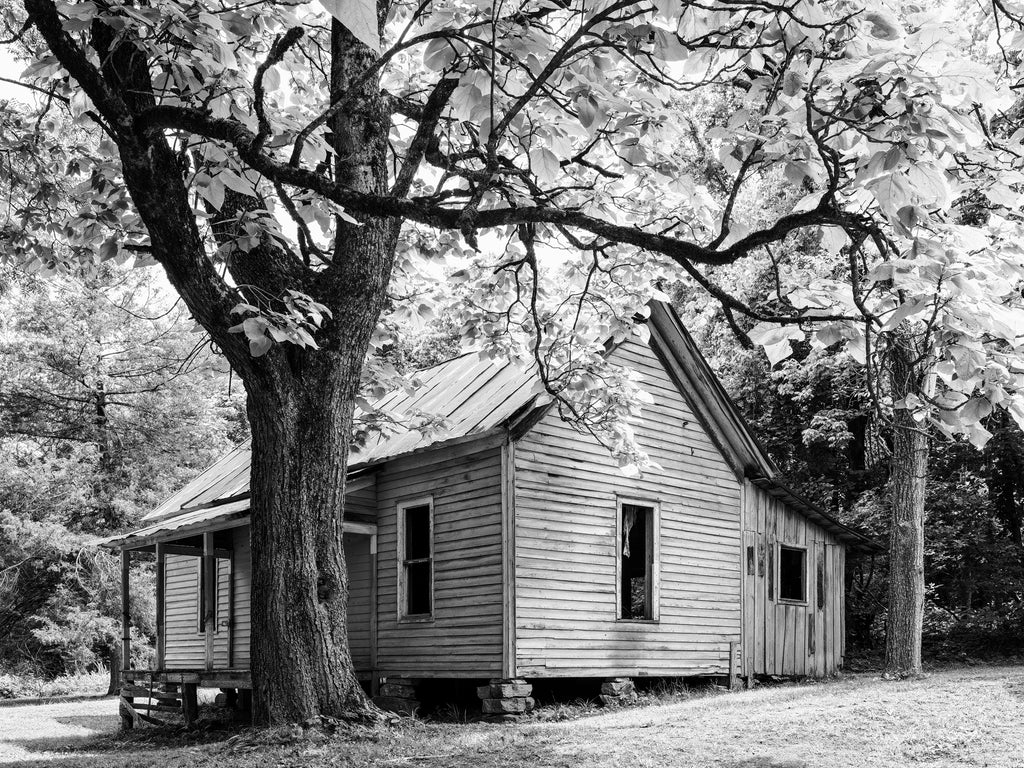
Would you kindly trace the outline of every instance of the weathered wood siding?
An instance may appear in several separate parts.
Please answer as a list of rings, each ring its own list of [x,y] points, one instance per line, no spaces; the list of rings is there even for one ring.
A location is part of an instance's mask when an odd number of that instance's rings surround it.
[[[250,596],[251,592],[251,555],[249,526],[243,526],[233,530],[235,592],[233,646],[232,668],[248,669],[250,657],[251,621]]]
[[[205,633],[199,632],[199,570],[202,559],[194,556],[167,554],[165,569],[165,605],[166,617],[165,668],[170,669],[202,669],[206,666],[205,643]],[[227,651],[228,631],[224,623],[227,619],[230,568],[228,559],[217,559],[218,586],[218,609],[214,648],[214,663],[227,666]]]
[[[742,652],[744,674],[821,677],[835,673],[842,664],[844,651],[845,547],[831,534],[761,489],[748,483],[744,490],[744,634]],[[783,602],[779,597],[779,551],[782,544],[806,550],[806,603]],[[819,585],[824,591],[819,600]]]
[[[515,444],[515,670],[526,677],[676,675],[728,672],[730,642],[741,640],[740,483],[651,347],[633,340],[613,352],[612,361],[629,365],[643,375],[643,386],[655,398],[635,425],[638,442],[663,469],[649,471],[637,479],[626,478],[595,439],[579,434],[551,412]],[[660,504],[660,619],[656,624],[616,620],[617,499],[621,496]]]
[[[371,669],[370,656],[370,622],[371,618],[370,589],[370,555],[369,536],[363,535],[346,534],[343,540],[349,580],[348,634],[350,650],[357,674],[361,677],[369,675]]]
[[[477,443],[426,452],[389,462],[377,477],[378,519],[378,666],[381,675],[393,675],[477,678],[499,676],[501,665],[502,621],[501,514],[501,472],[498,445],[485,450]],[[434,563],[433,618],[428,621],[400,621],[398,600],[397,513],[398,504],[432,496],[434,512]]]
[[[167,669],[200,668],[205,667],[205,644],[204,635],[198,632],[198,565],[200,558],[188,556],[167,554],[165,566],[165,631],[166,635],[165,650],[165,665]]]

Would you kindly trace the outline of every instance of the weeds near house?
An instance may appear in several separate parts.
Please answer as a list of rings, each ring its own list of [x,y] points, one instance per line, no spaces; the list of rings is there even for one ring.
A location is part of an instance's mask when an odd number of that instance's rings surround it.
[[[47,698],[74,695],[100,695],[106,692],[109,684],[109,672],[105,670],[65,675],[51,679],[35,674],[17,674],[9,672],[0,672],[0,699]]]

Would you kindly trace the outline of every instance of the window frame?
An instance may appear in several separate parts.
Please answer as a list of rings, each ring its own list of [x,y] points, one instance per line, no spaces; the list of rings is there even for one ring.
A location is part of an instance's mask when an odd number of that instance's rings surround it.
[[[397,573],[398,579],[397,602],[397,619],[399,623],[428,623],[434,621],[436,609],[435,582],[435,560],[436,556],[434,537],[435,510],[433,496],[425,496],[397,503]],[[412,561],[406,560],[406,511],[411,508],[428,506],[429,554],[428,558],[418,558]],[[430,613],[408,614],[406,610],[408,590],[408,564],[428,562],[429,577]]]
[[[776,568],[777,599],[779,603],[794,605],[808,605],[809,590],[808,585],[808,547],[779,543],[777,547]],[[784,549],[802,553],[802,599],[782,598],[782,553]]]
[[[616,622],[635,624],[656,624],[660,622],[660,528],[661,512],[659,500],[624,496],[616,496],[615,534],[615,586],[614,593]],[[650,618],[631,618],[622,616],[622,566],[623,552],[622,530],[624,506],[635,506],[649,509],[651,525],[648,534],[649,555],[647,565],[647,575],[649,587]]]

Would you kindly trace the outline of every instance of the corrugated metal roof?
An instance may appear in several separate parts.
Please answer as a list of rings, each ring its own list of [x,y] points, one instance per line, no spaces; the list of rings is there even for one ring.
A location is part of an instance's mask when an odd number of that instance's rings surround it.
[[[773,497],[782,501],[853,548],[880,551],[883,547],[867,535],[851,527],[840,522],[826,513],[819,507],[804,499],[776,479],[762,476],[751,476],[747,479]]]
[[[250,441],[246,440],[209,467],[185,486],[143,517],[145,521],[162,519],[168,516],[177,514],[184,508],[196,507],[249,492]]]
[[[211,522],[226,522],[234,518],[240,519],[248,517],[250,504],[249,499],[245,498],[199,509],[187,509],[143,528],[124,534],[100,540],[94,543],[102,546],[117,547],[136,542],[141,546],[154,537],[162,537],[165,533],[176,532],[181,535],[187,535],[190,530],[206,530]]]
[[[375,408],[385,411],[399,424],[392,431],[372,435],[365,445],[354,447],[349,462],[350,474],[361,468],[449,441],[483,433],[495,428],[527,405],[536,394],[534,385],[538,378],[530,371],[512,362],[483,359],[476,353],[469,353],[424,370],[417,375],[421,385],[411,392],[401,389],[387,394],[374,403]],[[185,510],[203,505],[208,506],[249,492],[250,442],[245,441],[144,517],[143,521],[165,520],[176,516]],[[426,432],[401,426],[403,419],[417,420],[421,415],[444,420],[440,428]]]
[[[374,408],[388,413],[398,424],[386,434],[375,434],[363,445],[353,448],[349,463],[350,485],[361,469],[411,453],[494,430],[530,404],[537,393],[538,378],[534,371],[511,362],[486,360],[475,353],[468,353],[419,372],[419,386],[411,392],[403,389],[388,393],[374,403]],[[728,447],[741,456],[740,463],[751,480],[852,545],[873,546],[869,538],[839,523],[774,480],[776,470],[671,307],[653,301],[651,321],[659,335],[665,337],[671,352],[689,375],[702,377],[703,386],[698,388],[693,380],[682,386],[704,390],[700,408],[721,433],[734,436]],[[214,521],[237,513],[233,506],[243,503],[248,508],[249,480],[250,443],[245,441],[142,519],[153,524],[143,530],[105,541],[109,544]],[[415,423],[422,415],[442,419],[441,427],[427,432],[401,425],[403,419]]]

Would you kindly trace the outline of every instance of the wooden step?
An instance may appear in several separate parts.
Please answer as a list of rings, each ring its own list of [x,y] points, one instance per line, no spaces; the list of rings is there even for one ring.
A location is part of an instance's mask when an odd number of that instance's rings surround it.
[[[176,702],[180,701],[180,693],[171,693],[162,691],[158,689],[150,689],[137,686],[126,686],[121,689],[121,696],[137,698],[150,698],[163,701],[172,701]]]
[[[148,722],[153,725],[161,726],[166,725],[166,722],[158,718],[153,717],[145,714],[140,713],[136,713],[136,716],[142,720]]]
[[[181,706],[172,706],[160,704],[146,703],[134,703],[132,707],[138,711],[159,712],[163,712],[181,714],[182,710]]]
[[[122,696],[131,697],[149,697],[151,690],[147,688],[135,685],[123,685],[120,692]]]

